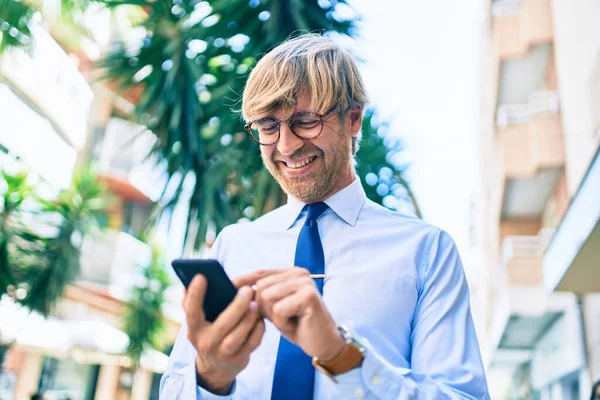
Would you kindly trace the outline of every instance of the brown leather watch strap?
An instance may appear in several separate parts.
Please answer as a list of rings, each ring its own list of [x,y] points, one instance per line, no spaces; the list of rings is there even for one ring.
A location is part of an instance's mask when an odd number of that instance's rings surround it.
[[[340,354],[331,360],[323,361],[319,360],[317,357],[313,358],[313,365],[319,370],[327,375],[331,378],[336,375],[342,374],[360,366],[362,363],[364,355],[364,350],[352,342],[346,344]]]

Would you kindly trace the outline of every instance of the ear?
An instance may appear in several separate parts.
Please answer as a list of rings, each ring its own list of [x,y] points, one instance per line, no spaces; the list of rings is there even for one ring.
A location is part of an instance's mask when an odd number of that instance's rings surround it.
[[[349,131],[353,137],[356,137],[360,132],[362,126],[363,116],[363,109],[362,105],[353,105],[347,113],[346,116],[346,123],[349,128]]]

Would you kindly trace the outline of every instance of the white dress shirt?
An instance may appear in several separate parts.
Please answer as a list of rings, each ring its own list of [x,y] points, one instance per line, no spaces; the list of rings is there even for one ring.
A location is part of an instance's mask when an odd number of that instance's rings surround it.
[[[415,218],[391,211],[367,199],[359,179],[324,202],[330,207],[317,221],[325,255],[325,274],[323,300],[336,323],[347,325],[355,337],[367,349],[361,367],[337,377],[337,385],[317,370],[314,394],[314,400],[363,398],[373,399],[489,399],[486,381],[470,311],[468,287],[458,252],[450,236],[443,231]],[[212,258],[219,260],[231,278],[260,269],[279,269],[293,266],[297,238],[305,218],[304,204],[290,196],[288,203],[253,222],[229,226],[220,233],[212,249]],[[187,338],[184,324],[171,354],[169,365],[161,381],[161,399],[230,399],[269,400],[280,333],[269,321],[261,344],[251,355],[249,365],[237,376],[231,395],[217,396],[197,386],[195,376],[195,350]]]

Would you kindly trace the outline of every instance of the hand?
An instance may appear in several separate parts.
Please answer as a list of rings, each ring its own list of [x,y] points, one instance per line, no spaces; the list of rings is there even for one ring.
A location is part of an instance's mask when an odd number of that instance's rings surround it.
[[[190,284],[186,292],[182,303],[185,310],[188,329],[187,336],[197,352],[196,361],[196,370],[202,381],[198,383],[206,389],[216,394],[228,394],[237,374],[245,368],[249,361],[249,356],[259,345],[265,331],[265,324],[259,313],[257,303],[252,301],[254,294],[249,286],[235,285],[239,288],[238,293],[232,303],[223,311],[213,323],[206,322],[202,306],[207,286],[206,278],[201,275],[197,275]]]
[[[256,299],[258,303],[260,312],[272,322],[287,339],[300,347],[310,356],[316,356],[323,360],[332,359],[342,351],[345,343],[338,330],[335,322],[327,310],[318,291],[316,286],[307,269],[298,267],[279,270],[259,271],[239,278],[242,283],[251,285],[256,281]]]

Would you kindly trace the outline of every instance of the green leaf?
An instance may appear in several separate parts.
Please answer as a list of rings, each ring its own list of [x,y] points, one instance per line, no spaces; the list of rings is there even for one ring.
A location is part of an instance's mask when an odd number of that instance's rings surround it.
[[[31,33],[29,27],[31,20],[37,9],[25,1],[9,0],[3,0],[0,4],[0,56],[8,47],[22,47],[27,48],[31,43]]]
[[[37,220],[44,223],[54,234],[41,236],[33,232],[22,231],[18,237],[14,237],[16,252],[14,256],[21,276],[20,283],[27,287],[27,295],[18,301],[30,309],[38,311],[47,316],[53,309],[57,300],[61,297],[65,287],[75,279],[79,272],[79,262],[80,252],[79,243],[74,242],[75,235],[81,238],[99,228],[100,216],[106,206],[105,189],[98,181],[97,176],[91,167],[84,167],[74,174],[70,187],[61,190],[54,199],[36,198],[40,211]]]
[[[159,140],[153,152],[166,166],[169,186],[178,188],[174,191],[163,191],[158,207],[162,211],[169,211],[180,201],[186,201],[189,206],[185,237],[196,248],[203,246],[208,226],[215,226],[217,230],[242,218],[244,209],[252,205],[255,209],[255,218],[285,202],[286,196],[263,168],[258,152],[258,147],[245,132],[239,114],[232,112],[232,108],[239,108],[238,101],[243,89],[247,71],[238,74],[237,69],[240,65],[251,67],[256,58],[287,38],[305,31],[318,32],[334,31],[349,36],[354,30],[354,22],[334,19],[336,7],[348,6],[346,1],[338,1],[322,7],[317,0],[263,0],[254,8],[245,0],[214,0],[209,2],[212,11],[204,19],[213,19],[213,24],[189,23],[196,1],[184,0],[177,3],[178,9],[174,10],[171,1],[103,1],[114,8],[122,4],[144,6],[148,11],[148,18],[140,25],[148,31],[133,64],[123,44],[104,57],[98,64],[107,79],[118,81],[124,91],[143,84],[143,93],[135,114],[139,123],[147,123]],[[387,153],[394,150],[380,139],[371,150],[367,144],[359,155],[360,175],[385,166],[391,168],[397,184],[404,185],[402,170],[385,160]],[[194,176],[190,198],[183,198],[181,176]],[[228,39],[241,34],[250,39],[242,49],[232,49]],[[207,43],[206,49],[197,55],[187,45],[196,38]],[[136,73],[146,65],[152,66],[152,73],[139,82],[132,80]],[[379,202],[384,201],[374,188],[367,194]],[[259,15],[266,10],[271,16],[265,21],[259,20]],[[141,121],[145,114],[150,114],[152,123]],[[204,75],[213,77],[208,81],[202,79]]]
[[[164,259],[162,252],[156,245],[151,245],[152,257],[149,265],[142,267],[143,283],[130,289],[130,297],[125,306],[124,321],[124,329],[129,338],[127,352],[137,368],[141,357],[145,350],[162,348],[164,344],[165,321],[162,312],[162,307],[165,301],[165,293],[170,284],[168,276],[163,267]]]

